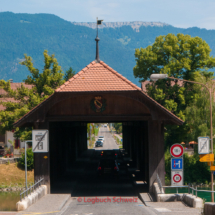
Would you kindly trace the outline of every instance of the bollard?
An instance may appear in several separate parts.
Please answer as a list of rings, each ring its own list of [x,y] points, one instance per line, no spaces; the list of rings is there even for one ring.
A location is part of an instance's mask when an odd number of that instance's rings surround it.
[[[197,185],[196,187],[196,199],[197,197]]]

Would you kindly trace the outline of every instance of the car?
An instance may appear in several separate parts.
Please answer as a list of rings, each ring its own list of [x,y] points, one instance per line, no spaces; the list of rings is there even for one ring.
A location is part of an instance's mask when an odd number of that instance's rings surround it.
[[[100,138],[96,141],[99,141],[104,142],[103,138]]]
[[[103,142],[101,141],[96,141],[95,146],[96,147],[103,147]]]
[[[102,139],[104,143],[104,136],[99,136],[98,139]]]
[[[99,161],[97,172],[99,177],[100,176],[107,175],[111,175],[118,176],[119,172],[119,168],[116,160],[107,158],[104,158]]]

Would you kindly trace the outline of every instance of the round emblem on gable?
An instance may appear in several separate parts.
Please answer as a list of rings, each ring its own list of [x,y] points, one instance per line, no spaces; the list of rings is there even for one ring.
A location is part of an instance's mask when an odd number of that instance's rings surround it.
[[[105,110],[106,106],[106,100],[104,99],[100,96],[96,96],[95,98],[91,100],[90,105],[93,111],[94,110],[96,112],[103,112]]]

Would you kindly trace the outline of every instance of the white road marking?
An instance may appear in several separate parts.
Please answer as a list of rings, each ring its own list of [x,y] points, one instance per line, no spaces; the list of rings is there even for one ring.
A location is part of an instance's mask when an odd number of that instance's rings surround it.
[[[172,211],[166,208],[155,208],[155,210],[157,210],[159,212],[170,212]]]

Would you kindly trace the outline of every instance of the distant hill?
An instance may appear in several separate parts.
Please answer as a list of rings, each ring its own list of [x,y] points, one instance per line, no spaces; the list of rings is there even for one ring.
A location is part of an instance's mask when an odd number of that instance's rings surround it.
[[[95,23],[73,23],[64,20],[54,15],[48,14],[16,14],[9,12],[2,12],[0,15],[0,79],[13,79],[15,83],[22,81],[29,73],[25,67],[18,64],[22,60],[25,53],[33,58],[36,67],[43,70],[43,51],[47,49],[50,55],[54,53],[59,63],[65,72],[70,66],[77,72],[79,71],[95,59],[95,38],[96,34]],[[100,25],[99,33],[100,43],[99,41],[100,59],[134,83],[140,86],[139,81],[133,77],[133,68],[135,65],[135,58],[134,56],[135,48],[146,47],[152,44],[157,36],[171,33],[175,34],[179,33],[188,34],[192,36],[198,36],[204,39],[210,46],[212,50],[212,55],[215,55],[215,30],[200,29],[196,27],[187,29],[177,28],[164,23],[154,22],[117,22],[113,23],[104,23],[101,29]]]

